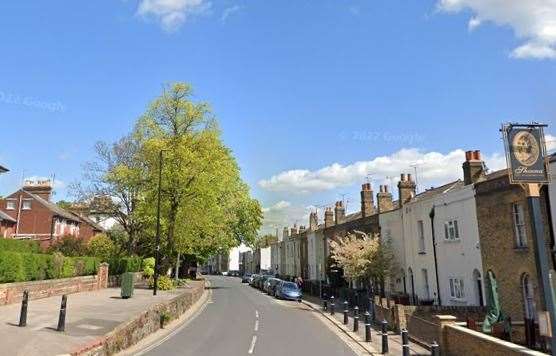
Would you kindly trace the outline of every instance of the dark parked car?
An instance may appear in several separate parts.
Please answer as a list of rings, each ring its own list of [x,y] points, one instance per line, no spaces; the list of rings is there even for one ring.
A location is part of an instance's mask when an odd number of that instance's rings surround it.
[[[274,296],[276,292],[276,289],[280,282],[282,282],[283,281],[277,278],[270,278],[267,282],[267,286],[266,291],[268,295]]]
[[[242,277],[242,278],[241,282],[244,283],[249,283],[251,279],[251,274],[244,274]]]
[[[301,301],[302,297],[302,293],[296,283],[283,281],[277,285],[276,290],[276,297],[279,299],[294,300]]]
[[[263,290],[264,290],[264,285],[266,281],[270,278],[272,277],[268,275],[262,275],[258,280],[257,287],[258,289]]]
[[[250,284],[252,287],[256,287],[259,279],[261,276],[257,274],[253,274],[252,277]]]

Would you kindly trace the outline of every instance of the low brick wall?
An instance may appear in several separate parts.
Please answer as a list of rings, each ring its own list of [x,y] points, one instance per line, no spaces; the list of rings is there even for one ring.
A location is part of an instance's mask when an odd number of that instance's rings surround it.
[[[120,287],[121,285],[121,275],[112,275],[108,277],[108,287],[111,288]],[[142,272],[135,272],[133,273],[134,279],[134,283],[136,284],[141,281],[143,280],[143,276]]]
[[[411,336],[413,338],[423,344],[429,345],[433,343],[434,341],[438,341],[439,337],[439,325],[429,320],[423,319],[413,315],[407,315],[406,318],[406,328]]]
[[[443,347],[443,355],[451,356],[452,355],[457,356],[462,355],[475,356],[517,356],[521,355],[542,356],[546,356],[546,354],[528,349],[526,347],[512,343],[475,331],[469,329],[463,326],[455,325],[446,325],[443,330],[445,343]]]
[[[72,353],[71,356],[107,356],[115,354],[137,343],[144,338],[160,329],[160,322],[162,313],[167,313],[172,319],[177,318],[184,313],[196,302],[200,299],[204,291],[204,282],[197,282],[189,293],[184,293],[177,296],[168,302],[159,304],[152,306],[136,317],[119,325],[112,331],[100,339]]]
[[[108,283],[108,264],[103,263],[99,267],[97,275],[91,276],[87,276],[59,279],[12,283],[0,284],[0,305],[4,305],[8,304],[21,302],[24,290],[28,290],[30,299],[39,299],[66,294],[70,294],[79,292],[92,291],[107,287]]]

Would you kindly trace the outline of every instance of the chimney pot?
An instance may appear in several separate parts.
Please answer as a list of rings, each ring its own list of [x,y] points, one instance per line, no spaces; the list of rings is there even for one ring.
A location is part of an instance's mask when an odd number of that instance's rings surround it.
[[[474,158],[474,154],[473,151],[466,151],[465,154],[466,161],[469,161],[473,159]]]
[[[401,181],[405,181],[406,179],[406,174],[402,173],[401,176]]]
[[[481,159],[481,154],[480,150],[476,150],[472,153],[474,154],[474,159],[480,161]]]
[[[412,175],[411,174],[407,174],[407,181],[412,181]]]

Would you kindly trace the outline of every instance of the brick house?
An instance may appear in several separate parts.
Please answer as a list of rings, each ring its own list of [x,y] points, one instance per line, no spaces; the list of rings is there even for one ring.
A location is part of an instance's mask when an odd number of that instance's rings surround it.
[[[501,309],[514,320],[537,319],[537,311],[545,309],[542,303],[542,291],[537,272],[532,227],[526,193],[520,186],[510,184],[507,169],[487,174],[484,180],[475,184],[477,212],[483,268],[486,274],[491,270],[497,280]],[[546,200],[546,187],[541,190],[541,204],[542,222],[544,226],[547,251],[551,251],[553,243],[551,239]]]
[[[84,238],[87,242],[100,228],[87,219],[62,209],[50,201],[52,190],[51,181],[41,181],[35,182],[27,181],[23,188],[9,195],[0,202],[0,211],[6,218],[7,224],[14,223],[10,230],[6,229],[6,237],[38,240],[43,248],[47,248],[63,236],[69,235],[78,238]]]

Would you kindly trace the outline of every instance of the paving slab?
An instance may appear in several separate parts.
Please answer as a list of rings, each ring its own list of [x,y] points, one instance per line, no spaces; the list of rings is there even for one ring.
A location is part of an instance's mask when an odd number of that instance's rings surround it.
[[[0,334],[1,354],[22,356],[33,355],[45,356],[67,354],[81,346],[95,340],[114,329],[118,325],[135,317],[152,305],[168,301],[181,294],[187,292],[190,288],[185,287],[169,291],[159,291],[157,296],[152,296],[152,290],[136,288],[133,297],[128,299],[120,298],[120,288],[109,288],[91,292],[68,294],[66,323],[65,332],[56,332],[61,301],[60,296],[29,301],[27,327],[18,327],[20,308],[20,304],[12,304],[0,307]],[[189,284],[200,283],[204,281],[194,281]]]

